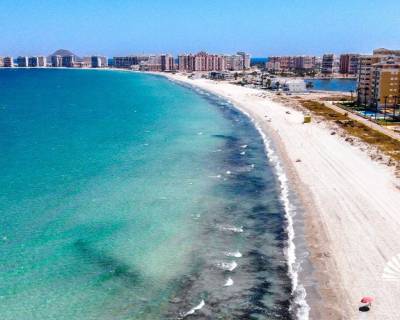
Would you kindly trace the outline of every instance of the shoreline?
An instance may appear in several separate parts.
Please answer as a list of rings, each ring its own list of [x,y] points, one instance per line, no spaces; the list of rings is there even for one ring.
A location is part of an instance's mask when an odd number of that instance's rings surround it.
[[[396,308],[396,299],[400,294],[400,288],[392,283],[382,280],[382,274],[389,260],[400,252],[400,246],[395,235],[400,225],[400,219],[395,214],[400,203],[399,185],[391,169],[371,160],[364,150],[345,142],[344,138],[330,134],[330,128],[322,121],[314,121],[310,124],[302,124],[304,112],[279,102],[273,101],[273,95],[260,90],[236,86],[231,84],[202,79],[191,80],[180,75],[170,75],[155,73],[175,81],[181,81],[231,101],[240,111],[247,113],[264,134],[271,138],[287,175],[291,186],[299,197],[304,210],[305,236],[317,282],[316,295],[306,300],[311,302],[310,319],[320,319],[322,314],[324,319],[354,319],[364,315],[371,319],[398,319],[400,313]],[[358,309],[360,305],[359,301],[363,295],[371,295],[377,298],[373,308],[366,314],[361,314]],[[310,279],[306,276],[302,281],[307,287]]]
[[[294,221],[299,212],[303,211],[303,201],[297,197],[297,191],[292,189],[289,185],[292,181],[291,173],[288,173],[287,164],[281,159],[284,155],[280,147],[276,147],[277,142],[276,137],[270,137],[275,134],[268,129],[266,130],[260,126],[256,119],[237,103],[224,96],[210,90],[204,89],[205,91],[231,103],[234,108],[235,108],[250,120],[261,137],[263,141],[266,154],[271,164],[274,168],[277,180],[281,187],[281,194],[280,198],[285,209],[285,216],[287,223],[288,246],[285,250],[285,254],[288,267],[288,271],[292,284],[292,304],[289,310],[295,309],[297,319],[309,319],[310,307],[305,299],[307,294],[304,287],[300,274],[305,270],[301,270],[301,264],[305,261],[298,262],[297,249],[299,235],[297,235],[297,223]],[[161,73],[151,73],[151,74],[164,77],[172,81],[194,89],[198,88],[203,90],[203,88],[192,84],[189,79],[185,81],[178,79],[173,75],[168,75]],[[291,199],[293,194],[300,203],[300,207],[292,203]],[[313,313],[317,319],[318,312],[313,309]],[[321,300],[315,296],[311,298],[320,301]],[[301,252],[308,254],[308,249],[307,252]]]

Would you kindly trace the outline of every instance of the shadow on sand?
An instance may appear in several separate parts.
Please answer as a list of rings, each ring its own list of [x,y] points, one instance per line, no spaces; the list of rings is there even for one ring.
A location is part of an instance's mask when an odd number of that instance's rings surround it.
[[[370,307],[366,305],[367,306],[363,306],[359,307],[359,311],[362,312],[366,312],[370,311]]]

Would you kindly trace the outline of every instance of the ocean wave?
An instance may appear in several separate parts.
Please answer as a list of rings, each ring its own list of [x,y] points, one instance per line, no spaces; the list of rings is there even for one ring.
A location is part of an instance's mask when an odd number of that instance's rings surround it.
[[[243,256],[242,255],[239,251],[236,251],[232,252],[225,252],[225,254],[226,256],[239,258]]]
[[[225,283],[224,286],[225,287],[231,286],[235,283],[234,282],[230,276]]]
[[[210,178],[216,178],[220,179],[222,177],[219,173],[218,175],[212,175],[208,177]]]
[[[227,225],[225,226],[219,226],[219,230],[223,231],[227,231],[237,233],[241,233],[245,230],[243,230],[243,226],[238,227]]]
[[[205,304],[204,300],[200,300],[202,301],[196,306],[191,309],[183,315],[184,318],[190,315],[192,315],[197,311],[203,308]]]
[[[237,261],[234,261],[230,262],[221,262],[217,264],[218,268],[219,268],[226,271],[232,271],[239,265],[235,262]]]

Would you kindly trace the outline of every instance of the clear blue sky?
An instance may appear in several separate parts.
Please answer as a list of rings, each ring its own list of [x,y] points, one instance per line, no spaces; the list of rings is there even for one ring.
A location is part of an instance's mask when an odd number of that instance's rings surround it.
[[[223,0],[74,0],[66,1],[56,0],[0,0],[0,55],[13,55],[48,54],[59,48],[69,49],[79,55],[93,54],[97,53],[111,56],[119,54],[169,52],[173,53],[198,51],[202,49],[212,52],[228,53],[243,50],[250,52],[254,56],[266,56],[272,54],[320,54],[324,52],[332,52],[337,53],[350,51],[368,53],[374,48],[381,47],[400,49],[400,0],[332,0],[328,1],[296,0]]]

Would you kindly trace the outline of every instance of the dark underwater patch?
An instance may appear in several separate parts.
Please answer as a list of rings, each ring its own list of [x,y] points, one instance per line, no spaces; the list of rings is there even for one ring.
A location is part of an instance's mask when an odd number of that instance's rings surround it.
[[[82,239],[79,239],[73,244],[79,254],[85,262],[91,265],[96,268],[100,271],[100,276],[99,278],[100,282],[116,279],[121,281],[121,283],[128,287],[135,287],[141,282],[140,273],[131,266],[130,266],[118,259],[113,257],[90,246],[88,242]]]

